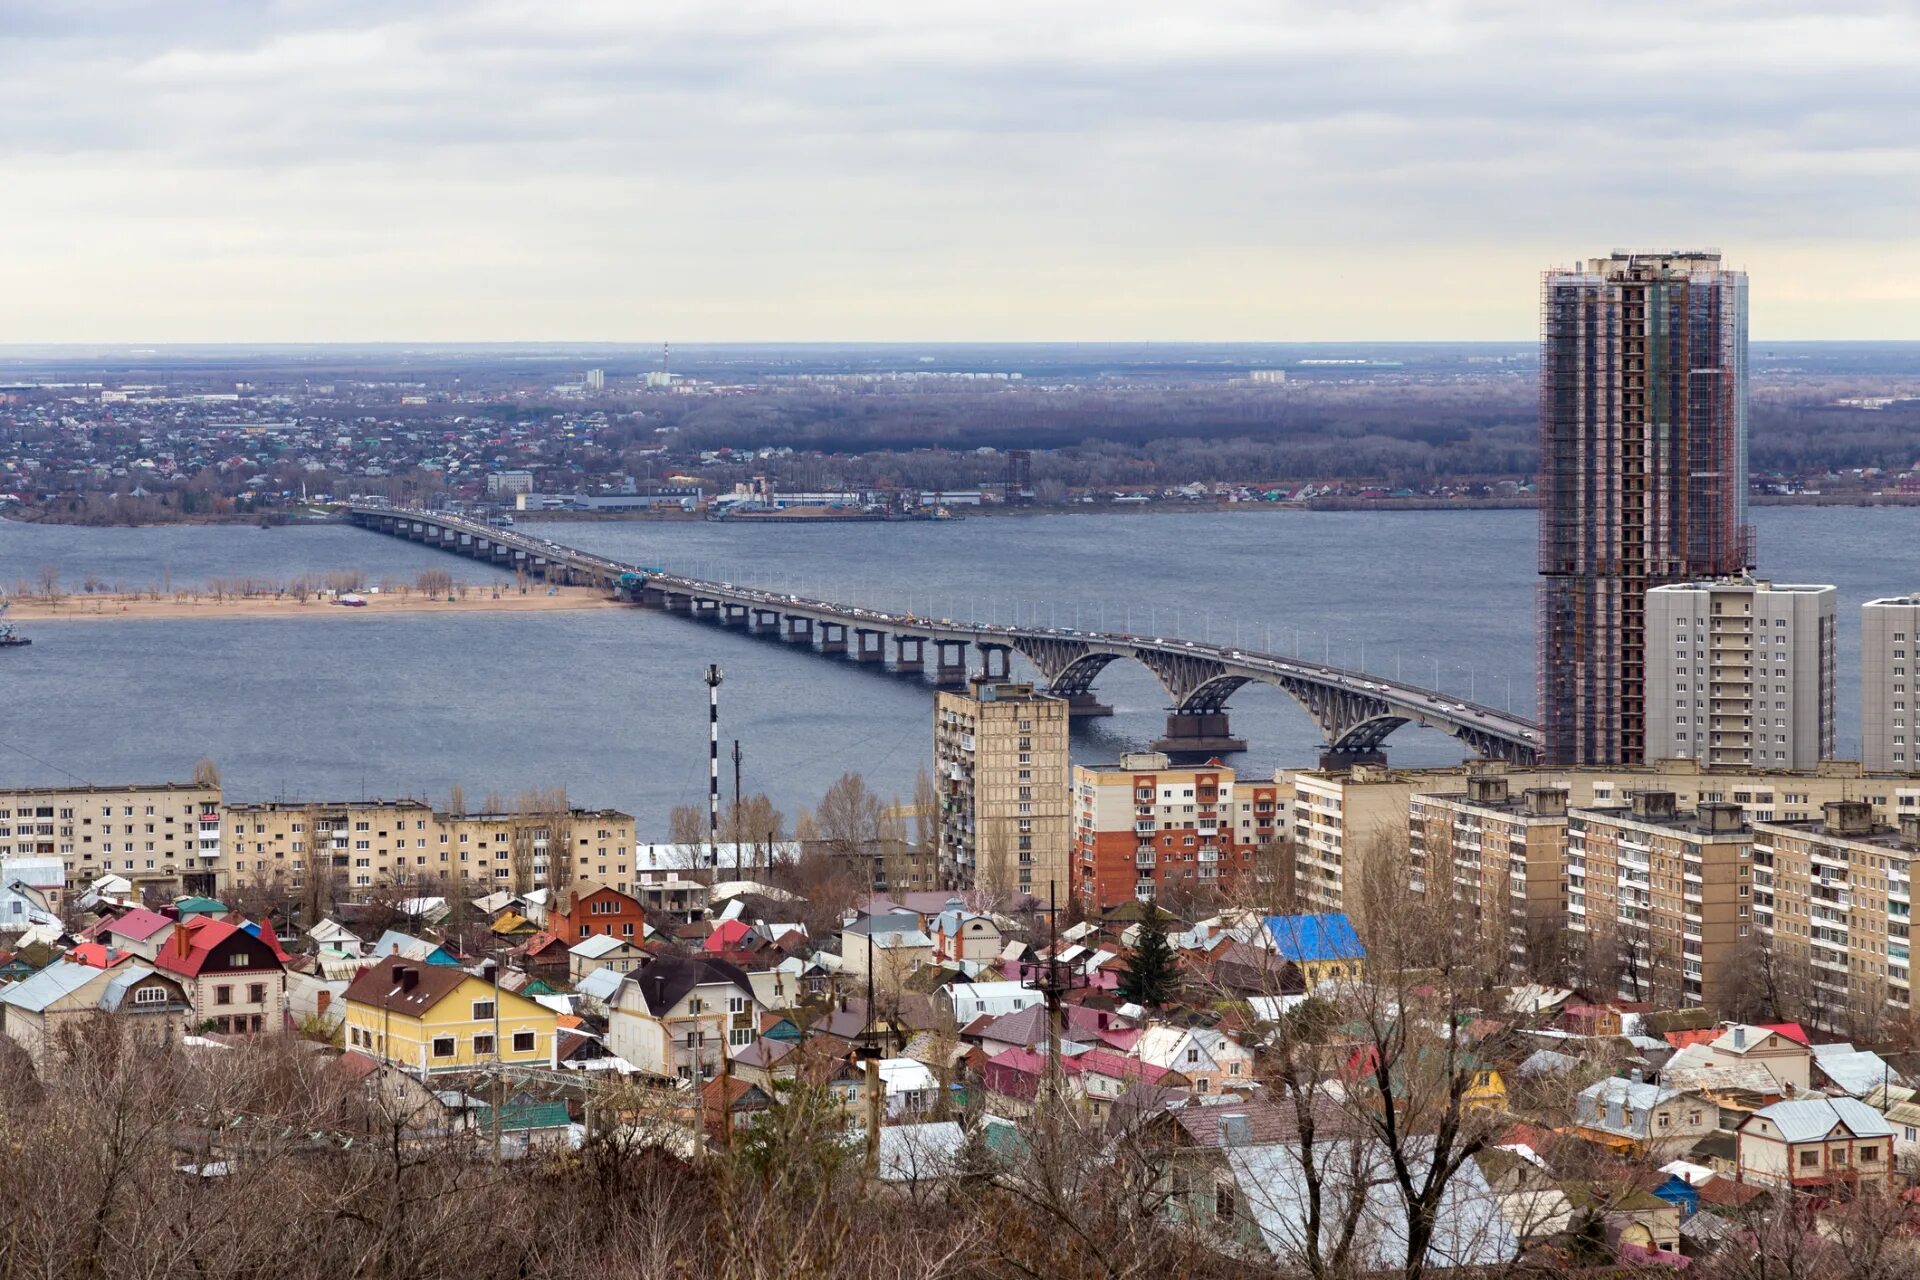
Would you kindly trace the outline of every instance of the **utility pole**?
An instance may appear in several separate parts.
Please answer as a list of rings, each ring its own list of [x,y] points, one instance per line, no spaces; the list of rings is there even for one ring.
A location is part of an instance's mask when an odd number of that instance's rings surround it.
[[[881,1126],[884,1112],[884,1086],[879,1069],[881,1053],[875,1028],[875,970],[873,881],[875,868],[870,864],[868,879],[867,953],[866,978],[866,1015],[865,1026],[856,1055],[863,1067],[866,1117],[865,1174],[870,1181],[877,1176]]]
[[[488,960],[486,968],[493,985],[493,1033],[492,1042],[494,1065],[492,1088],[491,1129],[492,1159],[497,1167],[501,1162],[501,1117],[503,1070],[500,1052],[500,1010],[499,965],[497,960]]]
[[[707,855],[707,863],[710,868],[717,864],[717,837],[719,802],[718,691],[723,678],[718,664],[708,664],[704,678],[709,691],[710,767],[709,812],[709,841]]]
[[[1049,919],[1049,934],[1046,962],[1034,971],[1024,984],[1042,995],[1047,1014],[1046,1035],[1046,1063],[1043,1096],[1056,1105],[1063,1101],[1060,1070],[1063,1006],[1063,996],[1067,991],[1085,983],[1071,964],[1064,964],[1059,959],[1057,883],[1049,881],[1048,907],[1041,910]]]

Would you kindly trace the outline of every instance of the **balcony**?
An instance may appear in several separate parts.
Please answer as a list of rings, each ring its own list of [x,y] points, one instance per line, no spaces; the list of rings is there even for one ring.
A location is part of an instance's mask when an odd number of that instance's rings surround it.
[[[1135,835],[1146,836],[1152,836],[1157,829],[1155,823],[1151,821],[1137,821],[1134,825]]]
[[[1135,865],[1137,869],[1154,869],[1157,865],[1157,854],[1150,850],[1135,852]]]

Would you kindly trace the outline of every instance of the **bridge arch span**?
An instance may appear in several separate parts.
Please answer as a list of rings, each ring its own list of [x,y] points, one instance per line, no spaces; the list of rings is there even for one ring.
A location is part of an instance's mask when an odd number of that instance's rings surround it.
[[[347,519],[362,526],[497,565],[524,566],[549,580],[594,582],[625,598],[711,619],[766,616],[765,629],[811,640],[818,626],[828,633],[818,651],[883,665],[885,637],[916,648],[929,642],[940,649],[939,677],[965,677],[967,647],[976,646],[1005,674],[1007,651],[1017,651],[1041,674],[1051,691],[1068,699],[1075,715],[1111,713],[1093,699],[1093,683],[1108,666],[1123,656],[1144,666],[1164,689],[1169,703],[1167,748],[1184,752],[1233,751],[1243,747],[1228,729],[1227,703],[1242,687],[1255,683],[1276,687],[1301,707],[1319,728],[1332,756],[1378,755],[1387,737],[1408,723],[1437,728],[1459,740],[1471,753],[1524,762],[1539,757],[1539,726],[1513,713],[1367,673],[1314,665],[1298,658],[1184,640],[1144,639],[1130,634],[968,623],[853,607],[840,603],[698,579],[614,560],[526,533],[447,513],[364,503],[345,506]],[[857,649],[832,636],[835,627],[859,635]],[[962,655],[954,665],[945,660],[950,649]]]

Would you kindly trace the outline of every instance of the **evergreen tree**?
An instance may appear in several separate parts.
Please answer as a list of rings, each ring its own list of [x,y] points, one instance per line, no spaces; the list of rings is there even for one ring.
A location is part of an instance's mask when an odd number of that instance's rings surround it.
[[[1174,998],[1180,982],[1175,952],[1169,942],[1163,913],[1155,906],[1148,904],[1118,987],[1118,993],[1122,999],[1150,1007],[1159,1007]]]

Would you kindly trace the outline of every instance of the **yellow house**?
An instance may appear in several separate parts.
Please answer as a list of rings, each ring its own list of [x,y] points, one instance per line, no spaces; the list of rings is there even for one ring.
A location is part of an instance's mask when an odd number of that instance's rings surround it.
[[[1508,1093],[1501,1074],[1497,1069],[1481,1064],[1477,1064],[1474,1076],[1462,1093],[1462,1107],[1468,1111],[1504,1111],[1508,1104]]]
[[[1362,977],[1366,951],[1354,927],[1343,913],[1271,916],[1264,921],[1273,949],[1280,958],[1296,966],[1309,991],[1326,982],[1356,981]]]
[[[529,1065],[553,1064],[558,1023],[554,1011],[459,968],[413,962],[396,955],[360,972],[345,993],[347,1047],[388,1063],[423,1073],[470,1070],[496,1062]]]

